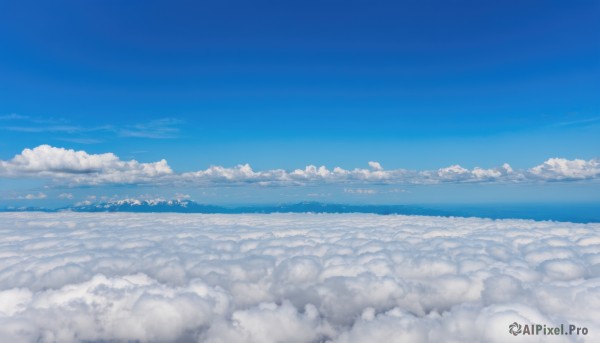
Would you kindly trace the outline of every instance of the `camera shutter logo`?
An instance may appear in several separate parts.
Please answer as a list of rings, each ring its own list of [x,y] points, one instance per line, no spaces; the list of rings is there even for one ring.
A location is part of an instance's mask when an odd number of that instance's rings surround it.
[[[520,334],[522,330],[522,326],[516,322],[515,322],[509,325],[509,333],[510,333],[515,336],[519,335]]]

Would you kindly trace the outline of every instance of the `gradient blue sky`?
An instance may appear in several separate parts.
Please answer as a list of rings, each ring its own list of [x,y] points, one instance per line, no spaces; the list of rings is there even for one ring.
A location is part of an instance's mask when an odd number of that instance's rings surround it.
[[[213,165],[232,166],[248,162],[255,170],[304,168],[308,164],[347,168],[366,167],[367,161],[378,161],[387,169],[432,170],[458,164],[466,168],[494,168],[507,162],[514,168],[531,168],[552,157],[589,160],[600,157],[600,1],[51,1],[0,2],[0,160],[8,160],[23,150],[44,144],[95,153],[111,152],[125,160],[153,162],[164,158],[178,172],[201,170]],[[542,189],[538,201],[552,194],[553,200],[598,201],[599,183],[593,180],[582,186],[581,182],[522,186],[514,189],[503,186],[429,186],[379,197],[367,202],[475,201],[512,200],[531,197],[531,187]],[[227,203],[226,196],[240,202],[302,200],[310,194],[338,194],[321,200],[361,201],[329,185],[271,190],[243,187],[183,190],[198,200]],[[47,181],[2,177],[0,187],[6,193],[0,204],[7,204],[25,194],[40,192]],[[168,194],[164,189],[121,185],[66,190],[81,198],[94,194]],[[202,196],[205,192],[216,192],[213,198]],[[250,194],[246,200],[237,193]]]

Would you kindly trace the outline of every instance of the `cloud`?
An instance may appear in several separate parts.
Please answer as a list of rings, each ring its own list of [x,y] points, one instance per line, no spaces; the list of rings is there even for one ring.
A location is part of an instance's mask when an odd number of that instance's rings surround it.
[[[177,138],[180,131],[179,126],[184,122],[175,118],[165,118],[150,120],[147,122],[123,126],[106,125],[92,126],[72,125],[67,119],[61,118],[53,118],[33,117],[14,114],[0,116],[0,121],[15,123],[12,125],[4,125],[0,126],[0,130],[12,131],[26,133],[60,133],[64,135],[56,138],[65,141],[81,144],[95,144],[104,140],[109,136],[132,137],[155,139]],[[90,135],[99,133],[105,137],[90,137]]]
[[[194,215],[164,214],[0,213],[0,316],[0,341],[16,342],[138,341],[143,342],[297,342],[364,343],[376,341],[397,342],[505,342],[515,340],[597,342],[600,332],[600,225],[510,220],[352,214]],[[522,324],[573,325],[588,327],[589,335],[565,337],[512,337],[507,327],[515,321]]]
[[[86,184],[91,185],[109,183],[138,183],[152,180],[173,173],[165,160],[151,163],[140,163],[134,160],[122,161],[112,153],[96,154],[89,154],[84,151],[75,151],[70,149],[58,148],[47,145],[42,145],[32,149],[24,149],[21,154],[16,155],[13,159],[6,161],[0,161],[0,175],[7,177],[45,177],[74,184]]]
[[[178,200],[182,200],[191,199],[191,195],[187,194],[179,193],[175,193],[175,196],[174,194],[173,199]]]
[[[402,169],[385,170],[378,162],[369,162],[370,168],[345,169],[338,167],[331,169],[325,166],[309,165],[302,169],[289,170],[279,169],[256,171],[248,164],[241,164],[233,167],[211,166],[204,170],[179,173],[173,172],[166,160],[148,163],[141,163],[135,160],[123,161],[113,153],[91,154],[86,152],[42,145],[32,149],[25,149],[11,160],[0,162],[0,177],[34,177],[49,178],[61,183],[77,185],[128,184],[144,184],[194,186],[233,185],[285,186],[319,184],[372,185],[461,183],[515,183],[590,180],[600,179],[600,161],[595,159],[589,160],[550,158],[542,164],[529,169],[516,170],[506,163],[499,167],[487,169],[477,167],[469,169],[456,165],[438,169],[421,171]],[[350,187],[347,192],[361,193]]]
[[[6,130],[19,132],[32,133],[50,132],[57,133],[77,133],[83,131],[84,129],[78,126],[60,125],[53,125],[49,126],[36,126],[38,127],[30,126],[8,126],[3,128]]]
[[[308,197],[319,198],[323,198],[330,197],[331,195],[331,193],[316,193],[312,192],[314,193],[308,193],[307,195]]]
[[[104,141],[103,140],[92,138],[88,138],[84,137],[80,138],[71,138],[67,137],[65,138],[61,138],[59,139],[66,142],[70,142],[80,144],[96,144],[101,143]]]
[[[528,170],[514,170],[508,163],[496,168],[486,169],[478,167],[469,169],[456,165],[436,170],[417,171],[402,169],[384,170],[378,162],[369,162],[371,169],[363,169],[357,168],[349,170],[338,167],[330,169],[325,166],[318,166],[310,165],[302,169],[296,169],[292,171],[277,169],[262,171],[254,171],[249,164],[240,165],[230,168],[219,166],[212,166],[205,170],[183,173],[178,177],[179,181],[203,183],[232,183],[268,185],[287,184],[295,185],[310,183],[348,183],[371,184],[424,184],[505,182],[510,183],[552,181],[588,180],[600,178],[600,165],[597,160],[584,161],[580,160],[570,160],[554,158]],[[556,168],[557,163],[562,169]]]
[[[161,139],[176,138],[181,130],[177,126],[183,123],[181,120],[173,118],[163,118],[144,123],[138,124],[124,128],[119,130],[120,135],[126,137],[133,137],[148,138]]]
[[[456,182],[469,182],[504,181],[519,181],[524,178],[521,172],[515,172],[509,164],[505,163],[500,167],[489,169],[485,169],[477,167],[471,170],[464,168],[459,165],[453,165],[445,168],[441,168],[435,171],[424,171],[419,173],[423,183]]]
[[[20,123],[21,124],[0,127],[0,129],[19,132],[30,133],[39,133],[43,132],[75,134],[97,131],[108,131],[112,130],[112,126],[86,127],[69,124],[69,121],[63,118],[46,118],[25,116],[16,114],[9,114],[11,115],[0,116],[0,120]]]
[[[375,162],[371,161],[367,164],[374,170],[379,171],[383,170],[383,168],[379,162]]]
[[[599,123],[600,123],[600,117],[590,117],[592,118],[587,118],[575,120],[559,122],[553,125],[553,126],[562,127],[566,126],[569,127],[573,126],[578,127],[585,127],[595,125]]]
[[[42,192],[38,192],[37,194],[28,194],[24,196],[20,196],[16,199],[25,200],[39,200],[47,198],[47,196],[46,194]]]
[[[12,114],[4,115],[0,115],[0,120],[4,120],[8,121],[15,120],[27,120],[29,117],[21,115],[14,113],[10,113]]]
[[[83,200],[85,201],[80,201],[75,203],[74,206],[85,206],[92,205],[93,203],[93,201],[89,200]]]
[[[361,188],[344,188],[344,193],[356,194],[360,194],[367,195],[377,194],[377,192],[375,189]]]
[[[61,199],[73,199],[74,197],[75,196],[71,193],[62,193],[58,195],[58,198]]]
[[[579,159],[572,160],[568,160],[560,158],[550,158],[542,164],[529,169],[529,173],[534,177],[544,180],[556,181],[567,180],[571,180],[594,179],[600,177],[600,160],[595,160],[597,159],[587,161]]]
[[[407,193],[407,191],[403,189],[397,188],[393,188],[389,190],[388,189],[388,193]]]
[[[344,193],[354,194],[365,195],[372,195],[382,193],[402,193],[406,192],[405,190],[396,188],[389,189],[382,192],[375,189],[369,188],[345,188],[343,189]]]

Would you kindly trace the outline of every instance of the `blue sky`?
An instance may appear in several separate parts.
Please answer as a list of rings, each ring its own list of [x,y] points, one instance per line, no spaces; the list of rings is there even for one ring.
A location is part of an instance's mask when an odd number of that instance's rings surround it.
[[[246,180],[242,184],[176,185],[171,182],[124,182],[78,185],[43,170],[12,172],[0,177],[1,204],[48,204],[81,200],[93,196],[170,196],[175,192],[191,195],[195,200],[213,202],[272,202],[306,200],[359,202],[512,201],[520,200],[599,201],[597,176],[592,170],[600,154],[600,6],[597,1],[267,1],[170,2],[144,1],[21,1],[0,3],[0,159],[6,163],[24,150],[44,145],[95,154],[112,153],[121,160],[151,163],[165,159],[174,173],[192,172],[219,165],[228,168],[247,163],[256,171],[304,169],[307,164],[349,170],[368,167],[368,161],[377,161],[387,170],[433,171],[457,164],[469,170],[477,167],[492,169],[507,163],[514,169],[526,171],[552,158],[587,161],[585,175],[521,180],[449,180],[424,186],[414,179],[380,183],[366,182],[318,182],[263,187]],[[44,199],[19,199],[42,192]]]

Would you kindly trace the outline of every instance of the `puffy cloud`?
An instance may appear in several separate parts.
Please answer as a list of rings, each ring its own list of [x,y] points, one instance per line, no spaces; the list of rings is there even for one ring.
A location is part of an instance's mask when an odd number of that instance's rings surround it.
[[[261,186],[282,185],[298,185],[335,183],[354,184],[417,184],[505,182],[509,183],[583,180],[600,179],[600,162],[596,160],[571,160],[552,158],[542,164],[526,170],[515,170],[506,163],[499,167],[487,169],[477,167],[470,169],[455,165],[440,169],[419,171],[402,169],[385,170],[378,162],[368,161],[369,168],[346,169],[338,167],[331,169],[325,166],[309,165],[302,169],[289,170],[279,169],[256,171],[248,164],[241,164],[233,167],[211,166],[204,170],[179,173],[174,173],[164,159],[157,162],[141,163],[135,160],[123,161],[112,153],[96,154],[42,145],[32,149],[25,149],[11,160],[0,162],[0,177],[35,177],[50,178],[59,182],[77,185],[128,184],[143,183],[206,186],[223,184],[232,185],[257,185]]]
[[[378,171],[383,170],[383,168],[379,162],[369,161],[368,164],[372,169]]]
[[[346,183],[369,184],[431,184],[444,183],[507,182],[511,183],[522,182],[557,181],[600,178],[600,165],[594,160],[588,161],[576,160],[572,161],[560,159],[565,166],[557,173],[555,159],[550,159],[543,164],[528,170],[514,170],[507,162],[500,167],[487,169],[477,167],[469,169],[456,165],[436,170],[416,171],[401,169],[386,170],[377,162],[369,162],[370,169],[355,168],[350,170],[337,167],[330,169],[325,166],[308,165],[303,169],[296,169],[292,171],[277,169],[262,171],[254,171],[249,164],[240,165],[230,168],[219,166],[212,166],[205,170],[183,173],[175,176],[176,181],[194,184],[212,184],[217,183],[240,184],[275,185],[300,185],[314,183]]]
[[[280,305],[273,303],[262,303],[250,309],[234,311],[231,315],[230,320],[218,320],[202,337],[200,341],[210,343],[225,343],[229,342],[250,343],[270,343],[287,342],[292,343],[317,342],[334,333],[330,326],[323,322],[316,307],[310,304],[299,310],[286,300]]]
[[[73,199],[74,197],[75,196],[71,193],[62,193],[58,195],[58,198],[61,199]]]
[[[535,177],[545,180],[557,181],[564,180],[570,180],[593,179],[600,177],[600,161],[595,159],[587,161],[579,159],[571,160],[560,158],[550,158],[542,164],[529,169],[529,173]]]
[[[490,169],[485,169],[477,167],[471,170],[464,168],[459,165],[454,165],[434,171],[425,171],[420,173],[423,182],[435,183],[440,182],[474,182],[497,181],[514,181],[522,178],[522,174],[513,170],[509,164],[505,163],[501,167]]]
[[[0,175],[7,177],[22,177],[26,176],[41,177],[47,177],[75,184],[131,183],[145,182],[156,179],[173,173],[166,160],[150,163],[140,163],[134,160],[122,161],[115,155],[111,153],[97,154],[89,154],[84,151],[75,151],[71,149],[58,148],[47,145],[41,145],[33,149],[26,149],[9,161],[0,161]]]
[[[378,341],[395,342],[498,342],[517,341],[596,342],[600,335],[600,225],[547,222],[408,216],[382,216],[361,214],[327,215],[318,214],[228,215],[44,213],[0,213],[0,341],[21,342],[135,341],[146,342],[305,342],[358,343]],[[515,321],[522,324],[575,325],[589,328],[587,336],[511,336],[507,327]]]

